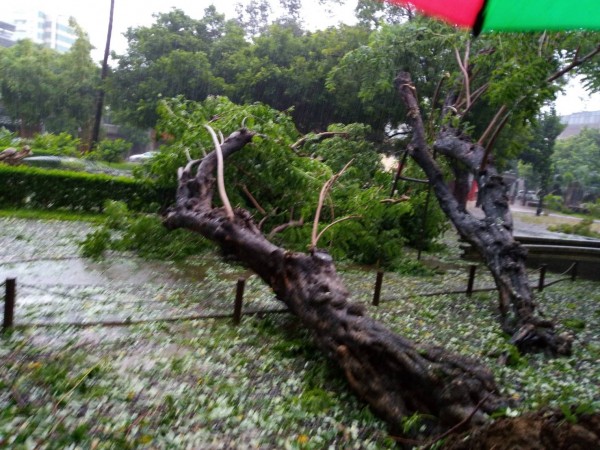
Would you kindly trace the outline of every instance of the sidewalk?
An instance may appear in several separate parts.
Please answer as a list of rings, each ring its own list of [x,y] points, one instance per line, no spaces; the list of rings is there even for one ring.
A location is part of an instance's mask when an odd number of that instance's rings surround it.
[[[521,205],[519,201],[510,206],[512,214],[513,212],[514,236],[543,237],[560,239],[583,240],[592,240],[596,241],[596,239],[575,235],[563,233],[548,231],[547,227],[550,223],[543,223],[545,218],[557,218],[574,222],[578,222],[582,218],[556,213],[544,213],[540,216],[536,216],[536,208],[528,206]],[[483,218],[483,211],[475,206],[475,201],[469,201],[467,204],[467,210],[476,217]],[[533,223],[522,218],[527,216],[536,217],[540,223]],[[600,220],[594,220],[594,223],[600,223]]]

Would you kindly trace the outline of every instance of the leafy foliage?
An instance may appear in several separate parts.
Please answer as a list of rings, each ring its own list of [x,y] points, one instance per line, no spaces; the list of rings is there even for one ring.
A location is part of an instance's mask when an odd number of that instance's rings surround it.
[[[10,48],[0,48],[0,91],[4,107],[12,119],[21,123],[21,129],[26,132],[39,131],[43,122],[48,131],[76,133],[80,129],[85,130],[89,127],[99,74],[90,56],[91,46],[87,35],[73,22],[78,37],[71,49],[63,54],[23,39]]]
[[[31,141],[31,146],[32,150],[35,155],[73,156],[79,156],[80,152],[79,149],[81,144],[81,140],[66,132],[62,132],[58,134],[47,133],[37,134]]]
[[[104,225],[87,236],[85,240],[81,242],[81,251],[84,256],[98,259],[102,257],[107,250],[133,251],[144,258],[177,260],[193,254],[197,254],[210,247],[211,243],[198,235],[181,230],[170,232],[164,227],[158,216],[130,212],[124,202],[112,201],[107,201],[104,208],[106,219]]]
[[[600,238],[600,234],[590,229],[593,223],[593,219],[588,217],[583,219],[578,223],[573,225],[567,224],[553,225],[548,227],[549,231],[554,231],[582,236]]]
[[[553,160],[557,172],[558,178],[562,183],[562,187],[566,187],[571,181],[577,181],[586,190],[596,195],[600,194],[600,130],[594,129],[584,129],[581,133],[575,136],[564,139],[557,142]]]
[[[85,158],[93,160],[100,160],[110,162],[117,162],[122,161],[124,157],[131,148],[132,144],[122,139],[116,139],[114,140],[104,140],[100,141],[93,151],[86,153]]]
[[[321,229],[338,219],[347,216],[357,216],[354,220],[339,223],[326,231],[320,244],[327,247],[335,257],[348,258],[365,263],[378,263],[388,266],[401,257],[405,243],[427,247],[445,229],[443,216],[434,209],[425,226],[420,226],[425,197],[423,192],[402,203],[390,204],[382,203],[391,182],[390,176],[379,171],[379,156],[372,145],[364,137],[370,128],[359,124],[331,126],[330,131],[341,134],[325,140],[312,139],[316,135],[309,135],[304,146],[295,150],[306,156],[299,156],[292,148],[300,136],[289,114],[279,112],[259,103],[243,106],[237,105],[223,97],[210,97],[200,104],[179,99],[162,102],[159,111],[161,115],[160,128],[169,141],[152,160],[142,165],[136,173],[138,177],[156,182],[160,185],[174,186],[177,168],[186,165],[185,150],[195,159],[213,149],[212,139],[202,125],[208,123],[226,135],[238,129],[242,123],[257,133],[251,144],[226,161],[226,184],[229,197],[233,204],[255,211],[257,220],[262,222],[265,232],[293,220],[303,219],[305,226],[289,228],[274,238],[288,249],[305,250],[310,241],[311,222],[315,214],[318,196],[323,183],[353,158],[353,163],[334,188],[321,216]]]
[[[63,208],[80,211],[101,211],[106,199],[123,200],[133,209],[157,211],[160,206],[165,206],[174,200],[174,191],[158,187],[151,184],[124,177],[114,177],[102,174],[93,174],[19,166],[15,167],[0,165],[0,182],[11,189],[0,189],[0,206],[5,207],[55,208]]]

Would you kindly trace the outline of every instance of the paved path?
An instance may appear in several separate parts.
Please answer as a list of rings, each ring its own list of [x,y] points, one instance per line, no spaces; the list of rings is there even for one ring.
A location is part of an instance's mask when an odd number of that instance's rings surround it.
[[[513,213],[514,231],[515,236],[539,237],[543,237],[560,239],[583,240],[598,240],[591,238],[563,233],[548,231],[547,225],[534,223],[528,221],[522,220],[522,217],[528,215],[535,216],[536,212],[536,208],[522,205],[516,203],[510,206]],[[480,208],[475,207],[475,202],[473,201],[467,204],[468,211],[477,217],[483,217],[483,213]],[[576,222],[581,218],[562,214],[550,213],[543,217],[558,217]],[[600,223],[600,221],[595,220],[594,223]]]

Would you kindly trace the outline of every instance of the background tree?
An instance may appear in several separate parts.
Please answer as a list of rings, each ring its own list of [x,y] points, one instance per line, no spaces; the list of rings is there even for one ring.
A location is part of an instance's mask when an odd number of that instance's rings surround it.
[[[552,157],[557,176],[563,190],[573,181],[578,181],[584,189],[591,197],[600,195],[600,130],[587,128],[579,134],[556,142],[555,151]]]
[[[216,13],[213,5],[205,10],[205,16],[199,20],[192,19],[180,10],[174,9],[168,13],[161,13],[156,16],[156,23],[149,27],[140,27],[127,30],[128,50],[125,55],[116,55],[117,67],[111,81],[111,104],[120,120],[145,128],[154,127],[157,121],[156,107],[161,99],[181,95],[190,100],[203,100],[210,94],[222,94],[226,86],[224,80],[214,74],[209,57],[212,45],[216,43],[226,31],[236,32],[234,27],[226,28],[223,16]]]
[[[296,23],[271,25],[266,32],[255,38],[255,42],[237,55],[237,74],[232,93],[233,100],[249,102],[260,101],[281,110],[290,109],[296,123],[301,131],[325,131],[329,124],[337,122],[356,122],[359,117],[352,108],[355,102],[348,102],[326,88],[326,79],[329,73],[346,53],[366,42],[367,31],[359,27],[342,26],[312,33],[304,32]]]
[[[593,40],[584,41],[581,33],[577,49],[570,53],[571,36],[544,34],[534,41],[531,36],[517,35],[510,37],[492,35],[478,41],[478,45],[488,45],[478,51],[468,42],[464,51],[455,50],[456,60],[461,72],[450,86],[441,118],[433,134],[429,138],[416,95],[417,90],[408,73],[400,73],[395,82],[404,103],[409,109],[407,116],[413,134],[410,147],[412,155],[425,172],[443,209],[463,239],[471,243],[480,253],[495,279],[499,292],[499,308],[503,318],[503,329],[513,335],[512,341],[523,351],[542,349],[557,353],[570,352],[569,337],[555,334],[553,323],[537,316],[525,268],[525,252],[512,236],[513,225],[504,183],[490,157],[498,136],[508,121],[520,121],[535,114],[546,101],[552,100],[558,87],[551,84],[566,73],[590,60],[600,52],[600,45]],[[479,202],[486,217],[478,220],[466,211],[460,198],[455,198],[444,180],[444,174],[433,156],[428,140],[432,138],[434,151],[447,157],[453,166],[461,165],[465,170],[454,174],[461,174],[462,183],[470,173],[479,185]],[[477,91],[484,105],[497,111],[476,142],[468,135],[477,135],[477,126],[471,128],[466,122],[471,116]],[[571,54],[573,59],[564,59],[557,48],[566,50],[561,54]],[[584,44],[589,48],[587,53],[579,52]],[[501,43],[503,50],[497,56],[496,49]]]
[[[12,47],[0,49],[0,91],[3,103],[9,115],[20,124],[20,134],[25,137],[44,130],[55,132],[65,131],[75,134],[89,130],[94,94],[97,83],[97,69],[90,56],[91,47],[87,35],[73,22],[71,22],[78,36],[77,40],[69,51],[63,54],[33,43],[28,40],[22,40]]]
[[[543,197],[548,194],[549,185],[553,175],[553,162],[552,157],[554,150],[556,139],[565,127],[561,122],[554,109],[549,112],[542,112],[535,122],[532,125],[532,138],[525,150],[519,156],[520,160],[533,166],[539,188],[538,194],[539,198],[536,215],[540,215],[543,209]]]

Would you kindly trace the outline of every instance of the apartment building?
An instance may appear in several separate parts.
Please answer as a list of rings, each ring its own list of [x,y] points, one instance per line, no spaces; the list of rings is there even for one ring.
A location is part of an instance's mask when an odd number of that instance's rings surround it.
[[[40,44],[63,53],[69,50],[77,38],[75,32],[69,25],[69,21],[68,17],[62,16],[53,16],[38,10],[31,10],[12,13],[12,19],[3,21],[15,26],[11,37],[13,42],[23,39],[29,39],[36,43]]]

